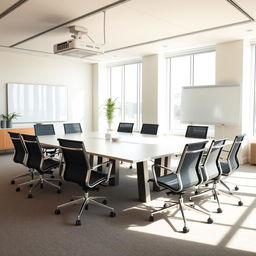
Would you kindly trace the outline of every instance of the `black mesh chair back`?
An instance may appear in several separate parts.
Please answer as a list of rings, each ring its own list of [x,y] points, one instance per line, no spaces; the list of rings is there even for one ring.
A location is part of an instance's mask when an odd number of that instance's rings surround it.
[[[55,135],[55,131],[54,126],[53,124],[36,124],[35,126],[34,124],[35,135],[38,136],[51,135]]]
[[[200,138],[205,139],[207,138],[208,126],[198,126],[188,125],[187,128],[186,132],[185,137],[194,138]]]
[[[232,170],[234,170],[238,168],[239,166],[239,161],[237,156],[243,140],[245,136],[246,135],[238,135],[240,136],[236,136],[234,140],[228,155],[227,158],[229,164]]]
[[[9,132],[8,132],[12,141],[14,148],[14,152],[13,161],[16,163],[23,164],[27,164],[25,163],[26,153],[27,153],[26,150],[24,143],[19,133]]]
[[[28,151],[27,166],[30,168],[36,169],[39,172],[41,172],[41,166],[43,159],[43,154],[40,143],[39,142],[37,136],[31,135],[27,135],[23,134],[21,135],[24,141],[27,151]]]
[[[145,123],[142,125],[141,132],[139,133],[144,134],[157,135],[158,127],[160,125],[156,124],[147,124]]]
[[[63,124],[64,128],[65,134],[78,133],[82,133],[82,131],[80,123],[65,123]]]
[[[117,132],[121,132],[132,133],[133,131],[133,129],[134,123],[128,123],[120,122],[118,127]]]
[[[200,180],[201,173],[200,170],[200,163],[205,146],[207,142],[208,141],[202,141],[204,142],[186,144],[183,151],[177,170],[177,174],[179,183],[180,183],[180,187],[179,189],[183,190],[199,184]]]
[[[62,174],[64,180],[74,182],[78,184],[83,187],[87,186],[86,185],[86,178],[87,172],[90,168],[89,159],[88,161],[88,156],[85,149],[84,144],[82,141],[78,141],[62,139],[58,139],[59,143],[61,147],[62,153],[64,160],[64,170]]]
[[[219,162],[219,158],[223,147],[224,147],[225,143],[226,140],[224,139],[222,140],[213,140],[209,148],[206,156],[204,160],[202,168],[202,172],[203,182],[219,177],[221,174],[221,170]]]

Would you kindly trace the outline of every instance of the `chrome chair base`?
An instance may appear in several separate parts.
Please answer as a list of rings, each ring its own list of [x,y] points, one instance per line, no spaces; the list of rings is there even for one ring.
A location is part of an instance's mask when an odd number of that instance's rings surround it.
[[[222,213],[222,210],[220,204],[219,197],[217,196],[222,195],[234,198],[238,200],[238,205],[241,206],[243,205],[243,202],[242,202],[240,197],[233,194],[230,190],[226,191],[219,190],[217,187],[217,182],[214,182],[212,188],[209,188],[205,189],[202,191],[199,190],[198,194],[192,196],[188,199],[191,201],[195,198],[200,197],[203,195],[211,194],[213,195],[215,200],[217,201],[218,205],[217,211],[218,213]],[[222,185],[221,181],[220,182]]]
[[[81,225],[81,216],[84,210],[84,209],[88,210],[89,203],[103,208],[109,209],[111,211],[110,213],[110,217],[115,217],[115,212],[114,208],[110,207],[106,205],[107,201],[106,202],[106,197],[101,196],[99,197],[89,197],[89,193],[87,192],[85,192],[83,196],[73,196],[70,202],[65,203],[57,206],[55,212],[56,215],[58,215],[61,213],[60,208],[61,208],[72,205],[78,204],[82,204],[75,224],[78,226],[79,225]],[[101,203],[95,200],[98,199],[104,199]]]
[[[155,210],[153,210],[150,214],[149,221],[154,221],[154,214],[164,211],[169,210],[174,208],[178,208],[181,212],[184,224],[183,231],[183,233],[185,233],[189,232],[189,228],[187,227],[186,220],[184,213],[184,209],[189,210],[208,216],[207,223],[211,224],[213,223],[213,219],[211,218],[210,214],[201,210],[195,208],[195,205],[193,205],[185,204],[183,198],[181,194],[178,200],[179,201],[173,202],[175,201],[170,201],[164,204],[163,208]]]
[[[22,183],[17,186],[16,191],[19,192],[21,186],[27,186],[25,185],[31,186],[31,187],[28,194],[28,198],[32,198],[33,197],[32,192],[33,189],[40,185],[41,188],[43,188],[43,185],[46,184],[51,186],[55,188],[56,188],[58,193],[61,193],[61,184],[62,184],[60,179],[52,178],[45,178],[44,175],[39,175],[39,177],[30,181]],[[51,182],[54,181],[55,181],[59,183],[59,186]]]

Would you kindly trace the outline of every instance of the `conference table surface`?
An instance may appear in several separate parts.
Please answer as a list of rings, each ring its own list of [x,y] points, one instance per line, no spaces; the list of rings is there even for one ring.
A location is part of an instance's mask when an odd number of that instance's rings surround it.
[[[118,177],[118,170],[120,161],[131,163],[135,163],[137,168],[138,194],[139,200],[145,202],[150,201],[150,191],[148,181],[149,177],[148,168],[148,161],[151,160],[162,164],[164,159],[165,158],[182,151],[185,145],[185,144],[202,141],[202,139],[186,138],[183,136],[169,136],[147,135],[136,133],[119,133],[115,132],[111,133],[112,138],[118,138],[118,141],[106,140],[105,138],[105,134],[98,132],[89,132],[85,133],[63,134],[40,136],[38,137],[40,142],[45,145],[59,146],[57,138],[83,141],[87,152],[92,155],[110,159],[115,163],[115,167],[114,174]],[[118,181],[117,181],[112,184],[118,184]]]

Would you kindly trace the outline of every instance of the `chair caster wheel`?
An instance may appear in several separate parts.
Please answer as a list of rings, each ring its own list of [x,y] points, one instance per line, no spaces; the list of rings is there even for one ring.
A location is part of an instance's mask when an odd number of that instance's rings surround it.
[[[150,222],[153,222],[154,220],[154,216],[150,216],[149,219]]]
[[[60,187],[62,184],[62,182],[59,181],[58,184]]]
[[[90,205],[86,204],[84,209],[87,210],[88,210],[89,206]]]
[[[76,226],[80,226],[81,225],[81,221],[80,220],[76,220],[75,226],[76,224]]]
[[[183,233],[188,233],[189,232],[189,228],[185,227],[183,227]]]
[[[193,193],[196,195],[200,194],[199,193],[197,190]]]
[[[212,224],[213,223],[213,219],[209,217],[207,221],[208,224]]]
[[[168,204],[166,202],[163,206],[163,208],[168,208]]]
[[[41,182],[40,187],[42,190],[43,188],[43,184]]]
[[[56,214],[54,215],[60,215],[61,213],[60,209],[57,208],[54,213]]]
[[[27,196],[29,199],[32,198],[33,198],[33,196],[30,192]]]
[[[217,211],[217,213],[222,213],[223,212],[221,208],[218,208]]]
[[[241,201],[239,201],[238,204],[239,206],[243,206],[243,202]]]
[[[239,187],[237,186],[235,186],[235,191],[238,191],[239,189]]]
[[[61,189],[58,189],[57,192],[59,195],[61,193]]]
[[[10,184],[15,184],[15,180],[11,180]]]
[[[132,169],[132,166],[128,167],[131,169]]]
[[[16,190],[16,192],[20,192],[20,187],[17,187]]]
[[[56,177],[53,175],[51,175],[50,178],[54,179]]]
[[[210,184],[205,184],[205,187],[208,187],[209,185]]]
[[[29,187],[33,187],[33,184],[29,184]]]
[[[107,205],[107,200],[105,198],[102,202],[102,204]]]
[[[111,217],[115,217],[116,215],[116,213],[112,211],[111,211],[109,216]]]

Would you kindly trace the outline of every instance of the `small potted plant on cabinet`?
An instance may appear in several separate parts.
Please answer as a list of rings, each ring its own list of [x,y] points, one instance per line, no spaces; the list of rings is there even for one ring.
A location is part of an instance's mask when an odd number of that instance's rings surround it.
[[[19,118],[19,114],[18,114],[14,112],[13,113],[7,114],[3,114],[1,115],[3,120],[1,122],[1,127],[4,128],[11,128],[12,126],[12,120],[17,118],[18,116]]]

